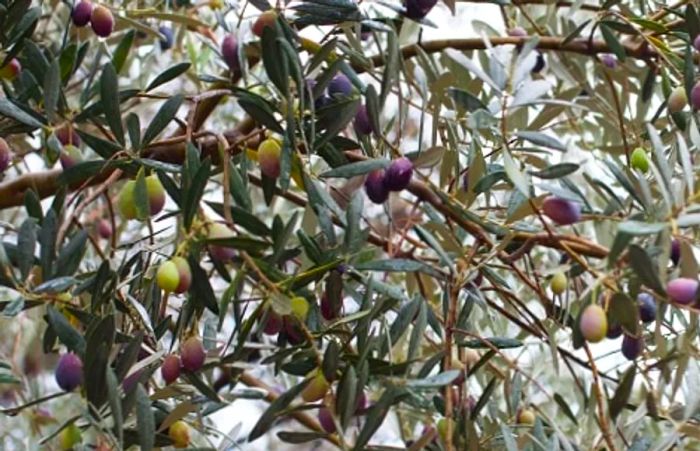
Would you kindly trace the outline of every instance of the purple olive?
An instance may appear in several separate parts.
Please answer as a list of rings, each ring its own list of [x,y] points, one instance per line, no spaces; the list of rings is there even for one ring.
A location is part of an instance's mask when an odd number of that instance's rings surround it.
[[[610,69],[615,69],[617,66],[618,61],[615,55],[607,53],[600,55],[600,59],[603,65]]]
[[[182,366],[187,370],[191,372],[196,372],[203,366],[206,358],[206,352],[200,340],[196,337],[190,337],[181,344],[180,351]]]
[[[99,5],[94,7],[91,13],[90,21],[92,28],[96,35],[105,38],[110,36],[114,27],[114,19],[110,10],[103,6]]]
[[[508,36],[515,37],[524,37],[528,36],[528,33],[523,27],[517,26],[507,30],[507,32]]]
[[[554,196],[550,196],[543,201],[542,208],[543,213],[558,225],[569,225],[580,221],[581,217],[581,207],[578,203]]]
[[[81,151],[74,145],[69,144],[64,146],[61,152],[59,157],[60,163],[63,169],[68,169],[74,166],[82,161],[83,157]]]
[[[331,413],[329,409],[325,407],[320,407],[318,415],[319,423],[324,430],[328,433],[332,433],[336,432],[336,426]]]
[[[369,199],[376,204],[383,204],[388,198],[389,192],[385,185],[385,171],[380,169],[373,171],[368,174],[364,184],[365,191]]]
[[[691,91],[690,98],[690,102],[694,110],[696,110],[700,109],[700,81],[698,81],[694,86]]]
[[[693,44],[694,48],[698,51],[700,51],[700,34],[697,36],[696,36],[693,42]]]
[[[227,65],[231,71],[236,71],[240,68],[238,44],[235,36],[231,34],[226,36],[222,42],[221,51],[224,61]]]
[[[642,352],[644,343],[642,338],[638,338],[625,334],[622,342],[621,349],[623,355],[629,360],[635,360]]]
[[[279,333],[282,328],[283,324],[282,317],[272,310],[268,310],[267,316],[265,320],[265,324],[263,329],[263,333],[267,335],[275,335]]]
[[[352,84],[347,76],[339,72],[329,83],[327,89],[329,94],[332,98],[337,97],[345,97],[349,96],[352,92],[353,87]]]
[[[673,239],[671,243],[671,247],[670,258],[674,266],[677,266],[680,260],[681,252],[680,241],[677,239]]]
[[[366,394],[363,389],[363,391],[361,391],[357,397],[356,404],[356,408],[354,414],[357,415],[362,415],[367,412],[368,406],[368,400]]]
[[[55,378],[60,388],[67,392],[73,391],[77,387],[83,383],[83,363],[79,356],[73,353],[66,353],[60,357],[55,372]]]
[[[59,142],[64,146],[71,145],[79,147],[81,143],[80,137],[72,126],[66,125],[56,129],[54,133]]]
[[[653,296],[647,293],[640,293],[637,297],[637,301],[639,308],[640,317],[643,323],[648,323],[653,322],[656,318],[656,314],[657,306]]]
[[[83,27],[87,25],[90,21],[91,16],[93,7],[92,3],[88,0],[80,0],[74,7],[71,15],[72,19],[74,25],[78,27]]]
[[[100,219],[97,224],[96,228],[99,236],[104,239],[108,239],[111,238],[113,231],[112,226],[110,221],[106,219]]]
[[[361,105],[358,110],[355,116],[354,121],[354,127],[356,132],[360,135],[370,135],[373,131],[373,126],[369,116],[368,111],[366,105]]]
[[[413,174],[413,164],[409,159],[402,157],[392,161],[385,173],[384,180],[385,187],[390,191],[400,191],[408,187]]]
[[[415,20],[419,20],[424,18],[432,9],[436,4],[438,0],[406,0],[405,5],[406,13],[405,13],[408,18]]]
[[[166,356],[161,367],[161,374],[166,384],[170,384],[177,380],[180,374],[181,365],[181,361],[179,357],[174,354]]]
[[[285,316],[283,319],[284,330],[284,334],[286,337],[288,342],[293,345],[297,345],[304,342],[304,337],[302,332],[300,328],[295,319],[289,316]]]
[[[687,305],[692,303],[696,298],[699,284],[697,280],[688,278],[677,278],[670,281],[667,286],[667,293],[671,300],[679,304]]]
[[[136,386],[140,379],[144,369],[140,369],[127,376],[122,382],[122,386],[123,390],[127,393],[132,391]]]

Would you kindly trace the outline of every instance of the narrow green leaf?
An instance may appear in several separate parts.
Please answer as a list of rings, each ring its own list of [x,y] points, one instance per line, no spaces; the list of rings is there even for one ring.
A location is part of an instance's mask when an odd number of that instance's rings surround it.
[[[175,116],[182,103],[184,98],[181,94],[177,94],[166,101],[161,107],[145,131],[142,141],[142,146],[146,146],[163,131]]]
[[[387,168],[390,162],[388,160],[380,159],[374,160],[366,160],[348,164],[334,168],[321,174],[320,177],[325,178],[350,178],[355,176],[367,174],[375,170]]]
[[[600,28],[603,38],[612,52],[616,55],[620,62],[624,62],[626,55],[625,49],[612,31],[607,24],[601,24]]]
[[[124,136],[124,132],[121,119],[119,100],[118,78],[114,67],[110,62],[104,65],[100,81],[100,98],[104,114],[108,124],[118,142],[123,146],[125,145]]]
[[[658,294],[665,296],[665,291],[658,274],[658,267],[645,250],[635,244],[629,245],[628,252],[629,256],[628,260],[633,270],[639,277],[643,284],[652,289]]]
[[[183,62],[170,67],[157,76],[154,80],[150,82],[145,91],[148,92],[180,76],[190,68],[191,63],[187,62]]]
[[[613,397],[610,401],[609,405],[610,417],[614,420],[622,411],[626,405],[633,389],[636,372],[636,365],[630,365],[622,377]]]
[[[57,118],[57,110],[58,102],[61,92],[61,83],[60,64],[58,59],[54,59],[50,65],[44,81],[44,106],[48,117],[53,123]]]
[[[139,383],[136,390],[136,402],[137,424],[140,449],[146,451],[152,450],[154,446],[155,426],[155,421],[149,397],[146,391],[140,383]]]

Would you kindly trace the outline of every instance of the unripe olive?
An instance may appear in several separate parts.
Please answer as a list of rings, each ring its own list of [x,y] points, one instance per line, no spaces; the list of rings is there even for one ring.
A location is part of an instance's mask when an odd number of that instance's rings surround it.
[[[179,274],[177,266],[171,261],[166,261],[161,264],[157,270],[156,279],[158,286],[163,290],[167,292],[173,292],[179,285]]]
[[[329,390],[329,384],[324,376],[322,371],[315,371],[310,382],[306,386],[301,393],[301,398],[306,402],[314,402],[323,398]]]
[[[174,263],[178,270],[179,279],[179,283],[174,292],[180,294],[185,292],[189,290],[191,283],[192,278],[191,271],[189,264],[185,258],[180,256],[174,256],[170,261]]]
[[[203,366],[206,358],[206,353],[201,341],[196,337],[190,337],[181,344],[180,348],[180,352],[182,367],[191,372],[196,372]]]
[[[579,325],[582,336],[589,342],[596,343],[602,340],[607,335],[607,319],[605,311],[599,306],[595,304],[591,304],[586,307],[581,315]]]
[[[581,207],[579,203],[554,196],[550,196],[543,201],[542,208],[543,213],[558,225],[569,225],[580,221],[581,217]]]
[[[108,239],[111,238],[113,231],[112,226],[110,221],[106,219],[100,219],[97,224],[97,232],[100,237],[104,239]]]
[[[208,251],[212,259],[221,262],[225,262],[233,259],[235,253],[233,249],[228,247],[210,244],[208,246]],[[217,222],[212,222],[207,226],[208,239],[221,239],[233,237],[234,235],[233,231],[225,225]]]
[[[650,294],[646,293],[640,293],[637,297],[637,302],[639,307],[639,311],[640,317],[643,323],[648,323],[653,322],[656,318],[657,305],[654,299]]]
[[[642,147],[637,147],[632,153],[630,157],[630,163],[632,167],[638,170],[643,173],[646,173],[649,169],[649,163],[646,152]]]
[[[282,328],[283,324],[283,320],[281,316],[274,311],[275,310],[270,309],[267,313],[265,320],[265,324],[263,329],[263,333],[267,335],[275,335],[279,333]]]
[[[91,17],[90,18],[91,26],[96,35],[106,38],[110,36],[113,30],[114,24],[114,19],[111,11],[104,6],[98,5],[92,9]]]
[[[448,437],[448,431],[449,427],[448,427],[450,423],[453,423],[452,419],[445,418],[441,418],[437,423],[437,430],[441,440],[445,443],[451,442],[452,437]],[[454,423],[453,425],[452,429],[454,432]]]
[[[328,433],[332,433],[336,432],[336,427],[331,411],[325,407],[320,407],[318,414],[319,423],[324,430]]]
[[[231,34],[226,36],[222,42],[221,51],[224,61],[232,72],[240,69],[238,44],[235,36]]]
[[[59,439],[60,445],[61,450],[66,451],[70,450],[74,448],[81,443],[82,439],[82,434],[80,429],[74,424],[76,423],[72,423],[64,428],[59,435]]]
[[[555,295],[559,295],[563,293],[566,289],[568,283],[566,275],[562,272],[558,272],[553,275],[550,283],[550,287],[552,291]]]
[[[63,169],[68,169],[74,166],[82,161],[83,157],[81,151],[74,145],[69,144],[62,147],[60,155],[60,163]]]
[[[276,21],[278,16],[276,10],[271,9],[264,12],[257,18],[252,27],[253,34],[259,37],[263,36],[264,29],[268,27],[273,27]]]
[[[327,88],[328,92],[331,97],[345,97],[349,96],[352,92],[353,88],[352,84],[349,79],[344,73],[339,73],[334,76],[329,83]]]
[[[693,109],[696,110],[700,109],[700,81],[698,81],[693,87],[690,94],[690,102],[692,106]]]
[[[678,86],[672,90],[667,100],[667,108],[670,113],[677,113],[681,111],[685,108],[688,103],[688,99],[687,97],[685,88],[682,86]]]
[[[165,189],[157,176],[154,174],[145,178],[147,190],[150,214],[155,215],[159,213],[163,208],[165,204]]]
[[[7,64],[0,68],[0,79],[13,80],[18,76],[21,71],[22,67],[19,61],[16,58],[12,58]]]
[[[629,360],[635,360],[642,352],[644,343],[642,338],[638,338],[625,334],[622,341],[621,350],[623,355]]]
[[[136,183],[134,180],[128,180],[123,186],[119,194],[118,202],[118,206],[121,214],[125,219],[134,219],[137,217],[137,213],[135,204],[134,199],[134,190]]]
[[[310,307],[308,301],[303,297],[294,297],[290,300],[291,306],[292,314],[298,319],[302,322],[306,321]]]
[[[267,177],[275,179],[275,178],[279,177],[280,171],[280,161],[281,147],[278,141],[274,139],[267,139],[262,141],[258,147],[258,161],[262,173]]]
[[[676,303],[685,305],[690,304],[696,299],[699,284],[697,280],[688,278],[676,278],[676,279],[669,281],[667,285],[667,293],[670,299]]]
[[[168,435],[172,443],[175,448],[185,448],[189,446],[190,440],[190,434],[189,427],[184,421],[178,420],[170,425],[168,431]]]
[[[536,419],[535,414],[532,410],[528,409],[520,409],[517,415],[516,421],[520,424],[527,425],[534,425]]]
[[[167,356],[166,356],[161,367],[161,374],[166,384],[170,384],[177,380],[180,374],[181,362],[180,358],[176,355],[172,354]]]
[[[367,197],[375,204],[382,204],[388,199],[389,191],[386,187],[384,182],[385,178],[385,170],[375,170],[368,174],[365,180],[364,186]]]
[[[79,356],[71,352],[62,355],[59,360],[55,372],[55,379],[60,388],[68,392],[72,391],[77,387],[83,383],[83,363]]]
[[[78,27],[83,27],[87,25],[90,21],[91,16],[93,8],[92,3],[88,0],[80,0],[74,7],[71,16],[74,25]]]
[[[438,0],[406,0],[405,3],[406,17],[415,20],[420,20],[424,18],[436,4]]]
[[[0,173],[4,172],[9,166],[12,159],[12,152],[8,144],[4,139],[0,137]]]
[[[408,158],[402,157],[392,161],[386,171],[384,177],[384,183],[386,188],[390,191],[400,191],[408,187],[413,174],[413,163]]]

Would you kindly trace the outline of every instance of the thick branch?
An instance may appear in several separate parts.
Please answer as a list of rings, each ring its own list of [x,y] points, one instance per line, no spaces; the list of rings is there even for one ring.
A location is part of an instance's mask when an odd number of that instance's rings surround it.
[[[564,44],[564,38],[541,36],[536,48],[543,51],[571,52],[589,56],[601,53],[611,53],[612,51],[604,41],[598,40],[577,39]],[[439,52],[448,48],[459,50],[486,50],[486,42],[480,38],[467,38],[465,39],[450,39],[429,41],[405,46],[401,49],[402,57],[406,59],[416,56],[419,47],[427,53]],[[657,55],[656,51],[640,43],[623,43],[627,56],[639,59],[647,59]],[[491,46],[512,45],[523,45],[530,37],[497,37],[488,37]],[[377,55],[372,58],[372,62],[375,67],[384,65],[384,55]]]

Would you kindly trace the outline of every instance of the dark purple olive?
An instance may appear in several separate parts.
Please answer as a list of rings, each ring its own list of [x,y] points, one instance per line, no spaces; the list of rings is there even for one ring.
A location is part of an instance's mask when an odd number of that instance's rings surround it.
[[[332,98],[337,97],[345,97],[349,96],[352,92],[353,87],[352,84],[347,76],[339,72],[329,83],[327,89],[329,94]]]
[[[642,352],[644,343],[642,338],[638,338],[625,334],[622,342],[621,349],[623,355],[629,360],[635,360]]]
[[[84,27],[90,22],[93,6],[91,2],[87,0],[80,0],[74,7],[71,16],[74,25],[78,27]]]
[[[286,337],[288,342],[293,345],[297,345],[304,342],[304,338],[303,333],[300,328],[295,319],[289,316],[285,316],[283,319],[284,330],[284,334]]]
[[[235,71],[239,69],[240,65],[239,60],[239,55],[238,44],[236,39],[234,35],[230,34],[224,38],[222,42],[221,51],[224,61],[227,65],[231,71]]]
[[[263,333],[267,335],[275,335],[279,333],[282,328],[283,324],[282,317],[272,310],[269,310],[267,316],[265,320],[265,325],[263,329]]]
[[[318,415],[319,423],[324,430],[328,433],[332,433],[336,432],[336,426],[331,413],[329,409],[325,407],[320,407]]]
[[[385,187],[390,191],[400,191],[409,186],[413,173],[413,164],[409,159],[402,157],[392,161],[386,170],[384,180]]]
[[[354,121],[354,127],[356,132],[360,135],[368,135],[373,132],[373,128],[366,105],[361,105],[358,110],[355,116]]]
[[[385,171],[380,169],[373,171],[368,174],[364,184],[365,191],[369,199],[376,204],[382,204],[388,199],[389,191],[386,187],[384,182],[385,180]]]
[[[700,81],[698,81],[693,87],[690,94],[690,103],[693,109],[695,110],[699,110],[700,108]]]
[[[688,278],[677,278],[670,281],[667,286],[667,293],[671,300],[679,304],[687,305],[692,303],[696,300],[699,282],[697,280]]]
[[[408,18],[415,20],[420,20],[424,18],[432,9],[437,3],[437,0],[406,0],[405,5],[406,13],[405,13]]]
[[[321,298],[320,304],[320,308],[323,318],[329,321],[336,319],[339,316],[342,305],[333,306],[327,294],[325,291]]]
[[[543,55],[541,51],[537,51],[537,55],[535,64],[531,70],[532,73],[538,73],[540,72],[544,69],[545,65],[545,60]]]
[[[161,50],[165,51],[169,49],[173,46],[174,36],[173,29],[162,25],[159,29],[160,34],[162,34],[164,38],[159,41]]]
[[[77,387],[83,383],[83,363],[80,357],[73,353],[66,353],[60,357],[55,372],[55,379],[60,388],[67,392],[73,391]]]
[[[554,196],[550,196],[543,201],[542,208],[543,213],[558,225],[569,225],[580,221],[581,217],[581,205],[572,201]]]
[[[622,326],[618,323],[614,322],[616,323],[609,323],[608,329],[606,334],[606,338],[613,339],[617,338],[622,335],[623,331]]]
[[[648,323],[653,322],[656,318],[656,314],[657,306],[653,296],[647,293],[640,293],[637,297],[637,301],[639,308],[640,317],[643,323]]]
[[[680,260],[681,253],[681,249],[680,242],[678,239],[673,239],[671,243],[671,247],[670,258],[674,266],[677,266]]]

